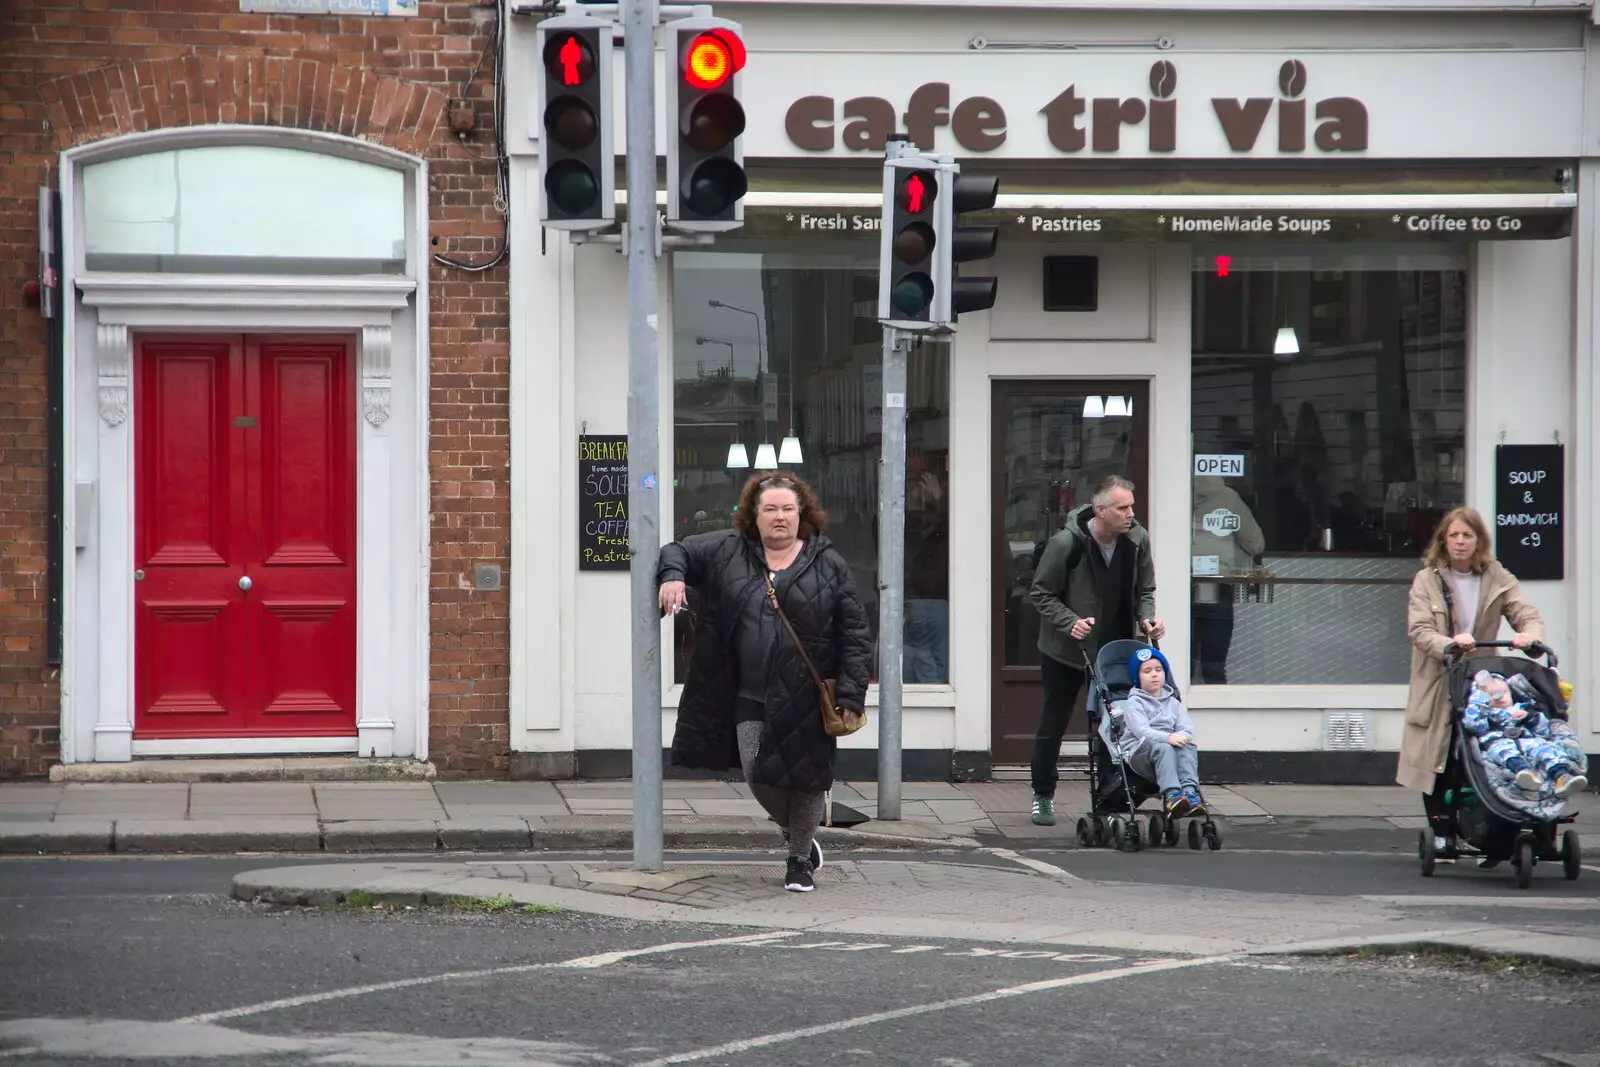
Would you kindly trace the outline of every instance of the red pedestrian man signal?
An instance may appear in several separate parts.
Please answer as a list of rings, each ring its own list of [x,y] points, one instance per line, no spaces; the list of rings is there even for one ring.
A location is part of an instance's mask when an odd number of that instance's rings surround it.
[[[562,85],[567,86],[574,86],[580,84],[579,66],[582,58],[582,51],[575,36],[569,36],[559,50],[558,57],[562,73]]]
[[[919,175],[913,174],[907,181],[905,186],[907,201],[906,208],[910,213],[919,214],[924,210],[925,184]]]

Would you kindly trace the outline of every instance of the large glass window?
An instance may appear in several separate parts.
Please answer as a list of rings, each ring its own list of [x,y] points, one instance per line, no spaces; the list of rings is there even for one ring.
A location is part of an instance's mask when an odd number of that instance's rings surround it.
[[[793,470],[815,487],[829,516],[827,535],[849,563],[876,633],[878,608],[877,479],[882,423],[881,331],[876,319],[877,283],[876,244],[823,251],[676,253],[673,257],[675,478],[674,537],[730,527],[739,490],[753,471],[778,467]],[[905,680],[909,683],[948,682],[948,389],[946,345],[932,344],[913,348],[908,359]],[[683,681],[692,635],[686,617],[679,616],[675,679]]]
[[[1200,250],[1193,270],[1193,448],[1196,455],[1192,544],[1193,682],[1212,684],[1326,684],[1405,683],[1411,650],[1405,628],[1407,590],[1429,536],[1444,512],[1464,502],[1466,291],[1465,254],[1454,249],[1278,251],[1241,256],[1236,248]]]
[[[221,145],[161,151],[86,165],[83,169],[84,249],[89,270],[278,272],[361,273],[403,273],[406,259],[405,176],[402,171],[340,156],[267,145]]]

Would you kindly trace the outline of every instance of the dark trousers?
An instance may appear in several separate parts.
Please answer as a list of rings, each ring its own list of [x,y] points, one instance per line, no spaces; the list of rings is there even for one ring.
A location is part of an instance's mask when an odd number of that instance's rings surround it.
[[[1234,604],[1231,596],[1232,586],[1222,586],[1223,599],[1215,603],[1195,603],[1192,608],[1193,653],[1199,676],[1199,681],[1204,684],[1226,684],[1226,663],[1234,628]]]
[[[1084,671],[1070,668],[1047,656],[1041,656],[1041,669],[1044,693],[1043,709],[1034,744],[1031,768],[1033,793],[1053,797],[1058,780],[1057,765],[1060,747],[1070,723],[1070,718],[1086,676]]]

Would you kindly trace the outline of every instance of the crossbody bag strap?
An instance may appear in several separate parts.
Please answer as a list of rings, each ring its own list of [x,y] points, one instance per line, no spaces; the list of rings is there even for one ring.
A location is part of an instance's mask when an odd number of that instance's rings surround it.
[[[1459,621],[1455,616],[1455,608],[1452,594],[1447,580],[1443,574],[1436,571],[1447,612],[1447,624],[1452,631],[1456,631]]]
[[[778,616],[789,633],[819,692],[824,691],[825,687],[820,675],[815,667],[798,634],[780,606],[769,571],[767,578],[767,595]]]

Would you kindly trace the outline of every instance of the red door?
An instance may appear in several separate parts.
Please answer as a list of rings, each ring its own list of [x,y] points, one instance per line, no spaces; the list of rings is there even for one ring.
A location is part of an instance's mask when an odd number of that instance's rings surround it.
[[[353,342],[345,338],[182,337],[140,340],[136,348],[136,738],[354,736],[355,732],[355,532],[356,452]]]

